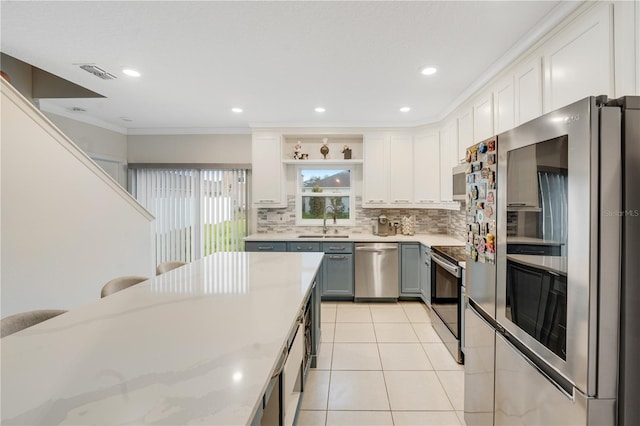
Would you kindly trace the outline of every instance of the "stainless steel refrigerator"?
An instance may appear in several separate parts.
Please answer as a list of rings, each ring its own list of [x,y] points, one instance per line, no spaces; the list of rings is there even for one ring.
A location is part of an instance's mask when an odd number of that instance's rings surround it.
[[[475,170],[485,170],[489,158],[466,155],[470,161],[467,204],[468,238],[465,376],[465,420],[470,424],[546,425],[551,424],[582,425],[640,424],[640,369],[635,365],[640,353],[640,284],[640,135],[640,96],[612,100],[602,97],[590,97],[543,116],[497,136],[497,167],[495,179],[495,256],[481,256],[491,230],[486,221],[486,202],[479,201],[485,178]]]

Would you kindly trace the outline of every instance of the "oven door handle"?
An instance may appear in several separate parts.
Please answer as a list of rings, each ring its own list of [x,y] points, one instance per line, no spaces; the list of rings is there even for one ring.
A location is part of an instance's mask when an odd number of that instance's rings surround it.
[[[437,264],[453,275],[457,278],[460,278],[461,275],[459,266],[455,266],[432,251],[431,255],[431,259]]]

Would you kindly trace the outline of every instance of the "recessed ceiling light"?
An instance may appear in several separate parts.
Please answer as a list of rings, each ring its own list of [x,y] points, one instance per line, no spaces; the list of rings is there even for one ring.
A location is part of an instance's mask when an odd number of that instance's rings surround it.
[[[401,110],[399,111],[404,112],[408,112],[412,109],[409,107],[403,107],[399,109]]]
[[[424,75],[432,75],[436,73],[437,71],[438,70],[434,67],[426,67],[421,70],[421,73]]]
[[[141,75],[138,71],[131,69],[123,69],[122,72],[127,75],[133,77],[140,77]]]
[[[237,113],[242,113],[243,111],[243,109],[238,107],[231,108],[232,112]]]
[[[317,107],[316,106],[315,111],[321,113],[326,111],[326,109],[322,107]]]

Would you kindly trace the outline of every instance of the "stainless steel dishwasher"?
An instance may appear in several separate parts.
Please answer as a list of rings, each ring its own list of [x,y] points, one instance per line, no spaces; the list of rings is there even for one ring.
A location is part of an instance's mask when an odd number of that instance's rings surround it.
[[[362,299],[397,299],[399,296],[399,256],[397,243],[355,243],[355,300]]]

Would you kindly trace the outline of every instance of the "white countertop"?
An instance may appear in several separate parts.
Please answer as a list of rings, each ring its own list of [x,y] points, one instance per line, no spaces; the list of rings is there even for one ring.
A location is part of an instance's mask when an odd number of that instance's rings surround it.
[[[518,236],[507,236],[507,243],[518,244],[541,245],[564,245],[565,243],[559,241],[547,240],[538,238]]]
[[[464,242],[445,234],[416,234],[412,236],[401,235],[389,236],[379,236],[371,234],[348,234],[348,238],[332,238],[332,234],[328,233],[326,238],[322,238],[322,234],[318,234],[318,238],[299,238],[299,235],[313,235],[308,233],[300,234],[259,233],[261,234],[252,234],[246,237],[244,241],[278,241],[299,242],[312,241],[316,242],[329,241],[333,242],[337,241],[354,242],[398,242],[403,243],[414,242],[421,243],[430,247],[435,245],[460,246],[464,246]]]
[[[2,339],[2,424],[9,424],[246,424],[251,422],[287,339],[288,334],[298,315],[323,257],[321,253],[223,253],[210,256]]]
[[[530,266],[547,270],[550,270],[563,275],[567,275],[567,256],[549,256],[527,255],[516,255],[508,254],[506,259]]]

